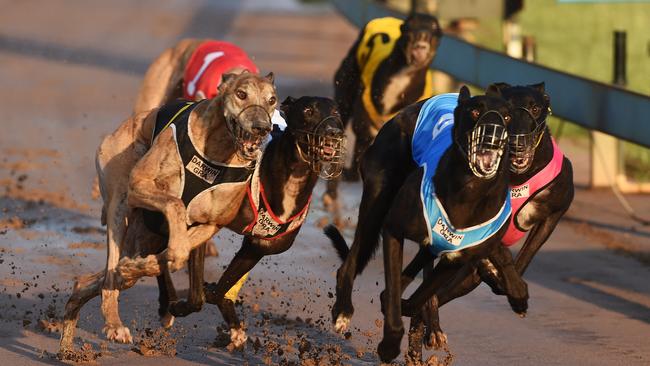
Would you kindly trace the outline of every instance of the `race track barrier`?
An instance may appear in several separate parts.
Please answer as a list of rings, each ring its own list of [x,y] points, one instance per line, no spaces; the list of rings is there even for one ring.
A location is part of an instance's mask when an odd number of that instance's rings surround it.
[[[599,131],[650,148],[650,97],[615,86],[595,81],[510,57],[504,54],[471,44],[455,37],[444,35],[440,47],[431,67],[449,74],[458,80],[484,88],[494,82],[507,82],[513,84],[528,84],[545,81],[547,90],[552,97],[553,114],[586,128]],[[391,16],[405,18],[404,14],[392,11],[373,1],[365,0],[330,0],[336,7],[350,22],[358,27],[363,27],[368,20],[378,17]]]

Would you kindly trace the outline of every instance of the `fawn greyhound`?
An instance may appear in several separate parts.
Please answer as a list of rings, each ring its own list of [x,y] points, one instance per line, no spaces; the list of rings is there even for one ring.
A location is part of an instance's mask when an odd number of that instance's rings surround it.
[[[169,303],[174,300],[172,283],[167,281],[161,289],[160,311],[169,308],[173,315],[184,316],[200,310],[205,300],[218,306],[229,328],[232,345],[237,348],[243,347],[247,338],[235,310],[234,302],[237,297],[237,290],[233,291],[233,286],[244,279],[246,275],[264,256],[282,253],[292,246],[307,215],[313,189],[319,176],[328,179],[338,176],[342,169],[345,142],[342,122],[332,99],[315,97],[302,97],[297,100],[289,97],[282,104],[281,108],[287,117],[287,127],[282,134],[273,138],[265,149],[261,161],[248,186],[247,194],[236,215],[225,227],[244,236],[242,246],[217,283],[207,284],[204,298],[203,277],[203,257],[190,262],[190,293],[188,301]],[[125,279],[135,279],[143,275],[158,275],[158,263],[145,258],[140,261],[121,261],[117,269]]]
[[[254,165],[261,153],[260,148],[271,129],[271,115],[276,105],[276,94],[272,74],[262,77],[248,72],[225,75],[218,97],[200,102],[178,102],[135,115],[123,122],[115,132],[105,137],[97,151],[96,160],[100,189],[104,202],[101,221],[107,225],[107,264],[105,270],[94,274],[80,277],[66,306],[60,347],[62,352],[72,349],[72,341],[80,309],[88,300],[102,293],[102,312],[106,321],[104,329],[108,339],[125,343],[132,342],[130,331],[122,324],[118,309],[118,292],[135,285],[135,280],[123,279],[116,270],[119,260],[138,255],[157,254],[162,266],[173,271],[182,267],[187,259],[190,251],[206,241],[222,226],[231,221],[246,193],[247,183],[253,172]],[[161,213],[166,223],[167,238],[147,230],[147,216],[156,220],[155,213]],[[174,319],[167,313],[162,324],[169,326]],[[159,284],[170,279],[159,277]]]

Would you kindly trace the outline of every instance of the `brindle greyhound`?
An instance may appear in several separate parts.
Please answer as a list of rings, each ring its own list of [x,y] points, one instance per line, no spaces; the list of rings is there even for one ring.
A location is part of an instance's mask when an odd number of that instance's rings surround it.
[[[276,94],[272,74],[262,77],[249,73],[238,75],[227,75],[220,87],[220,96],[196,104],[182,103],[135,115],[127,120],[113,133],[105,138],[98,149],[96,159],[100,188],[104,202],[101,221],[107,224],[107,243],[108,255],[106,269],[94,274],[80,277],[66,306],[60,346],[63,355],[74,347],[72,343],[80,308],[93,297],[102,294],[102,312],[106,321],[104,331],[109,339],[125,343],[133,341],[129,331],[121,322],[118,309],[118,292],[131,287],[137,281],[121,278],[116,270],[119,261],[138,255],[157,253],[161,266],[175,270],[183,266],[191,250],[209,239],[222,226],[232,220],[246,192],[247,181],[252,174],[251,162],[259,158],[259,147],[271,128],[270,116],[276,104]],[[162,213],[168,225],[168,240],[147,230],[144,221],[144,209]],[[203,192],[185,184],[193,181],[212,186]],[[186,207],[185,191],[193,191],[196,196]],[[174,318],[168,315],[163,321],[163,325],[170,326]],[[169,115],[170,119],[160,120],[159,115]],[[152,142],[154,131],[159,133]],[[185,156],[188,151],[194,156]],[[166,279],[159,278],[159,284]]]
[[[335,227],[327,227],[326,233],[332,240],[344,261],[337,273],[336,301],[332,309],[333,320],[337,331],[344,332],[347,328],[354,310],[351,299],[354,278],[363,271],[379,244],[379,236],[381,225],[394,198],[407,176],[417,168],[412,156],[412,148],[411,141],[421,103],[407,108],[384,126],[362,159],[361,168],[364,186],[353,244],[349,249],[338,232]],[[517,88],[515,93],[501,85],[494,84],[490,89],[496,90],[503,89],[507,98],[517,107],[527,108],[538,121],[545,121],[549,108],[549,98],[544,92],[544,85],[540,84]],[[405,271],[405,287],[420,269],[423,264],[429,262],[428,251],[424,251]],[[519,292],[512,299],[516,305],[525,288],[513,288],[513,292]],[[499,248],[497,255],[510,255]],[[526,285],[522,282],[515,281],[520,287]],[[512,131],[514,137],[520,132]],[[520,125],[512,122],[511,126]],[[530,125],[523,122],[524,127]]]
[[[414,107],[419,110],[414,132],[413,158],[421,167],[409,175],[393,201],[382,227],[384,267],[386,280],[384,321],[384,336],[378,347],[378,353],[382,362],[391,362],[400,352],[400,344],[404,331],[402,322],[401,283],[403,239],[411,239],[441,258],[430,277],[417,288],[406,303],[405,313],[417,313],[437,289],[450,283],[458,271],[464,271],[476,261],[484,257],[499,245],[510,218],[510,202],[508,198],[508,171],[507,126],[512,119],[529,117],[489,90],[487,96],[471,97],[468,88],[462,87],[459,95],[449,94],[438,96]],[[507,283],[511,277],[509,272],[504,278]],[[505,267],[508,263],[498,263]]]
[[[436,52],[442,32],[436,18],[430,15],[412,14],[404,21],[394,18],[380,18],[371,21],[366,25],[342,62],[334,77],[335,100],[339,106],[343,122],[347,125],[349,119],[352,119],[352,127],[356,138],[352,166],[344,172],[344,178],[351,180],[358,180],[358,164],[362,154],[368,147],[383,124],[408,105],[433,95],[432,74],[428,68]],[[337,180],[332,180],[323,199],[338,214],[336,207],[337,191]]]
[[[502,253],[504,247],[514,245],[523,237],[525,232],[530,232],[514,262],[515,270],[522,276],[533,257],[547,240],[572,202],[574,193],[572,165],[555,144],[545,123],[550,105],[549,97],[544,93],[544,85],[540,84],[524,87],[500,83],[496,84],[506,99],[510,100],[516,105],[529,111],[536,120],[535,124],[513,124],[510,135],[511,157],[510,182],[512,189],[513,219],[507,232],[502,240],[503,246],[499,248]],[[479,285],[482,280],[489,284],[495,294],[506,294],[499,269],[494,266],[490,257],[478,262],[466,277],[460,279],[455,286],[448,286],[436,292],[436,297],[426,306],[430,314],[423,314],[423,318],[427,321],[424,343],[427,348],[442,346],[446,339],[440,327],[437,309],[448,302],[470,292]],[[413,267],[405,272],[405,282],[409,282],[414,276],[417,265],[413,262]],[[410,354],[421,355],[421,344],[409,344]],[[411,330],[421,334],[423,328],[411,326]],[[532,88],[538,93],[530,93]]]
[[[287,128],[280,136],[273,138],[265,149],[259,168],[251,180],[247,195],[233,220],[225,227],[244,236],[242,246],[217,283],[206,284],[206,299],[209,303],[217,305],[231,331],[231,342],[237,348],[243,347],[247,338],[235,310],[234,303],[237,294],[226,296],[237,282],[241,280],[264,256],[282,253],[292,246],[307,215],[312,192],[319,176],[330,179],[341,173],[343,160],[343,151],[345,144],[343,126],[334,102],[330,99],[317,97],[303,97],[296,100],[290,97],[283,102],[281,107],[287,118]],[[166,295],[173,292],[173,285],[169,281],[161,286],[160,309],[170,309],[174,315],[183,316],[201,309],[204,300],[203,285],[203,257],[190,263],[190,295],[188,300],[169,304],[169,299]],[[121,262],[118,269],[124,278],[132,279],[147,272],[134,263]]]

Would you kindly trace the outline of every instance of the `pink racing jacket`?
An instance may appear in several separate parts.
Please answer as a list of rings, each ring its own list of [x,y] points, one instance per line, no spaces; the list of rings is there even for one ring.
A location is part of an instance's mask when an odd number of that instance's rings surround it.
[[[258,73],[259,71],[257,67],[242,49],[228,42],[222,41],[207,41],[200,44],[192,54],[185,69],[183,81],[183,94],[185,99],[190,100],[210,99],[217,95],[220,82],[223,74],[234,68],[239,67],[246,69],[253,73]]]
[[[503,245],[507,246],[511,246],[518,242],[525,234],[516,224],[516,218],[521,208],[540,191],[543,189],[558,176],[562,169],[564,155],[553,138],[551,138],[554,151],[553,156],[549,164],[530,179],[523,184],[511,187],[512,220],[511,220],[507,231],[502,240]]]

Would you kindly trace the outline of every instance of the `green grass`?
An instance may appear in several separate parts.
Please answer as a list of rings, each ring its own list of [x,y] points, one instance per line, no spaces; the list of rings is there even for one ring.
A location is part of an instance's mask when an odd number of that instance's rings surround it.
[[[650,20],[650,4],[629,3],[617,4],[559,4],[554,0],[525,1],[525,8],[518,16],[524,35],[533,35],[537,42],[537,62],[553,68],[607,83],[611,82],[613,77],[613,31],[618,30],[627,31],[627,87],[631,90],[645,94],[650,94],[650,65],[648,24]],[[650,150],[641,146],[624,142],[624,164],[626,172],[633,179],[642,181],[650,179]],[[573,128],[565,131],[565,135],[583,139],[588,130]]]

